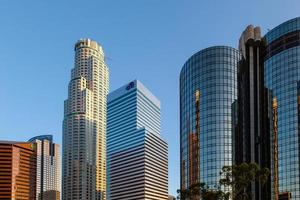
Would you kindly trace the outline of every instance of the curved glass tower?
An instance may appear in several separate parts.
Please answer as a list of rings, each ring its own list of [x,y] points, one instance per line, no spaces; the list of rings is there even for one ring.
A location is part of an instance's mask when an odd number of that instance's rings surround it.
[[[212,189],[216,187],[219,182],[220,176],[220,172],[223,166],[232,164],[232,105],[237,97],[237,64],[240,58],[239,51],[233,48],[224,46],[215,46],[200,51],[188,59],[181,70],[180,77],[180,138],[181,190],[187,189],[192,185],[196,183],[204,183]]]
[[[273,131],[278,134],[278,172],[273,162],[271,170],[273,179],[272,183],[276,182],[274,178],[278,180],[278,185],[279,193],[291,192],[293,199],[300,199],[300,176],[299,172],[300,168],[299,163],[300,149],[299,120],[300,100],[300,43],[300,17],[288,21],[276,27],[267,33],[265,37],[267,45],[267,50],[264,63],[265,86],[271,91],[274,102],[277,102],[276,115]],[[272,188],[276,190],[276,186]]]

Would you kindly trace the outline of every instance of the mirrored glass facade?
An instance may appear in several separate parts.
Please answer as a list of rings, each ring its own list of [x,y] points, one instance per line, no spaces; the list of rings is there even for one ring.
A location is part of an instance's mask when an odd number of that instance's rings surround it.
[[[295,18],[280,25],[267,33],[265,37],[267,42],[267,50],[264,65],[265,86],[272,92],[272,97],[277,99],[277,112],[278,116],[277,120],[278,138],[278,169],[279,193],[287,192],[291,192],[292,196],[292,199],[300,199],[299,149],[299,101],[300,59],[300,18]],[[274,167],[270,170],[274,176]],[[273,175],[271,179],[275,179]]]
[[[269,122],[270,120],[268,107],[271,105],[268,97],[269,93],[264,87],[263,60],[265,45],[264,39],[261,38],[261,29],[257,26],[249,25],[242,33],[239,42],[239,49],[242,55],[242,57],[238,65],[237,79],[238,85],[238,99],[235,105],[236,106],[234,111],[236,114],[233,120],[234,129],[233,136],[233,154],[234,164],[239,165],[245,162],[248,163],[257,163],[262,168],[266,168],[270,169],[270,154],[270,139]],[[247,188],[247,192],[252,194],[252,199],[259,200],[271,200],[271,180],[269,179],[264,183],[258,181],[252,182]]]
[[[215,46],[200,51],[189,58],[182,68],[180,75],[180,140],[181,190],[188,189],[192,184],[199,183],[204,183],[211,188],[215,188],[219,182],[220,176],[220,172],[223,166],[232,164],[232,105],[237,97],[237,64],[240,58],[239,51],[233,48],[224,46]]]

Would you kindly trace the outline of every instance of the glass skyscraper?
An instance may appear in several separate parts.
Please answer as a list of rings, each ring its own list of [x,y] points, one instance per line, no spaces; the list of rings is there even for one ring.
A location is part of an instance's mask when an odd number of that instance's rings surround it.
[[[300,199],[300,168],[299,164],[300,148],[299,122],[300,102],[300,21],[300,17],[299,17],[283,23],[268,32],[265,36],[267,47],[264,63],[264,73],[265,85],[271,92],[273,100],[277,103],[275,121],[273,129],[278,135],[278,175],[279,193],[291,192],[293,199]],[[272,176],[272,182],[274,185],[274,178],[277,172],[273,162],[271,170]],[[273,153],[273,161],[274,159],[274,151]],[[271,190],[275,190],[273,186]],[[274,196],[274,191],[272,193]]]
[[[109,79],[108,70],[104,60],[104,53],[102,47],[96,42],[89,39],[81,39],[75,45],[75,66],[71,72],[71,78],[68,89],[68,98],[65,102],[64,107],[63,134],[63,161],[62,192],[62,199],[65,200],[83,199],[87,200],[92,199],[106,199],[106,109]]]
[[[35,144],[35,148],[37,156],[36,163],[36,200],[60,200],[61,182],[61,162],[60,158],[59,145],[54,143],[52,135],[41,135],[32,138],[28,141]]]
[[[180,156],[181,178],[181,190],[189,189],[190,186],[197,183],[204,183],[212,189],[217,187],[220,178],[220,172],[223,166],[232,165],[232,105],[237,97],[237,64],[240,59],[239,51],[233,48],[224,46],[214,46],[200,51],[188,59],[181,70],[180,77]]]
[[[135,80],[116,90],[108,95],[107,138],[107,195],[109,200],[119,200],[123,199],[130,200],[142,199],[161,200],[168,200],[168,164],[167,143],[160,137],[160,102],[140,81]]]
[[[257,163],[262,168],[270,168],[270,157],[271,153],[270,144],[270,138],[268,108],[270,104],[268,96],[268,91],[264,87],[264,78],[263,57],[265,50],[265,45],[264,40],[261,36],[261,28],[250,25],[243,31],[239,40],[239,50],[241,54],[241,59],[238,64],[237,77],[238,98],[233,107],[234,116],[233,123],[234,127],[233,138],[233,163],[237,165],[244,163]],[[260,200],[266,200],[270,199],[271,190],[271,182],[269,178],[268,181],[263,184],[259,181],[252,182],[247,188],[247,192],[253,194],[251,199]]]

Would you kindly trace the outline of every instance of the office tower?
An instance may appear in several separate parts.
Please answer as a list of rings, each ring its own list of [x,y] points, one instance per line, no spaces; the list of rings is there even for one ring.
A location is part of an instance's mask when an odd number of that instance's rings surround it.
[[[36,186],[35,182],[36,178],[36,154],[33,143],[20,142],[6,141],[0,141],[0,199],[36,199]]]
[[[63,125],[63,165],[62,188],[62,197],[64,200],[69,199],[73,200],[76,199],[105,199],[106,185],[106,97],[108,93],[109,83],[109,78],[108,69],[104,61],[104,53],[101,46],[96,42],[89,39],[80,39],[75,46],[75,66],[71,72],[71,80],[68,89],[68,98],[65,102],[64,118]]]
[[[299,116],[300,108],[300,86],[299,82],[300,78],[300,17],[299,17],[283,23],[271,30],[265,35],[266,45],[266,53],[264,59],[264,77],[265,87],[271,91],[273,101],[276,103],[274,108],[275,114],[274,121],[271,131],[271,141],[275,141],[274,136],[278,138],[278,144],[274,143],[270,143],[273,145],[278,145],[278,157],[275,150],[271,155],[275,161],[271,163],[272,191],[272,199],[277,199],[276,194],[290,192],[293,199],[300,199],[300,165],[299,167],[300,147],[299,123],[300,115]],[[278,192],[276,186],[276,180],[278,180]],[[276,169],[276,162],[278,165],[278,169]],[[271,149],[277,149],[272,147]]]
[[[182,69],[180,75],[180,156],[181,178],[181,190],[189,189],[193,184],[204,183],[212,189],[216,189],[221,177],[220,174],[223,166],[232,165],[232,105],[237,97],[237,64],[240,59],[239,51],[233,48],[224,46],[215,46],[199,51],[187,60]],[[199,197],[194,197],[191,199],[199,199]],[[226,190],[231,188],[221,188]]]
[[[269,118],[268,114],[269,110],[268,108],[271,104],[268,97],[268,92],[264,87],[263,54],[265,50],[264,40],[261,37],[261,32],[260,27],[254,27],[250,24],[242,34],[239,41],[239,49],[242,56],[239,62],[238,67],[237,84],[238,82],[238,97],[236,105],[236,115],[233,115],[238,118],[233,120],[236,124],[234,126],[233,146],[234,164],[240,164],[244,162],[249,163],[257,163],[261,168],[266,167],[270,170],[270,158],[271,152],[270,145]],[[270,178],[268,182],[262,185],[259,181],[252,183],[248,189],[253,194],[252,199],[261,200],[271,199],[270,182]]]
[[[61,180],[61,175],[60,171],[61,163],[60,158],[59,145],[54,143],[52,135],[41,135],[32,138],[28,141],[35,144],[36,152],[37,156],[36,169],[37,174],[36,175],[36,200],[60,200]]]
[[[108,199],[113,200],[118,200],[122,199],[131,200],[141,199],[150,200],[168,200],[168,166],[167,143],[160,137],[160,102],[140,81],[135,80],[109,94],[108,99],[108,115],[107,119],[108,123],[107,136],[107,183]]]

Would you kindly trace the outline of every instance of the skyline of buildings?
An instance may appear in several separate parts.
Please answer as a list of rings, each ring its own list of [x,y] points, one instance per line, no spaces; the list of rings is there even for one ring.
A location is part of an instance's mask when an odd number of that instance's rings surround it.
[[[161,109],[160,102],[139,80],[134,80],[110,93],[108,96],[107,137],[107,186],[109,200],[117,200],[121,199],[132,200],[141,199],[164,200],[168,200],[168,145],[160,136],[161,125],[160,124],[161,119],[160,115]]]
[[[26,199],[49,200],[60,200],[61,180],[61,172],[60,174],[61,165],[59,149],[59,145],[54,143],[52,135],[41,135],[31,138],[27,142],[11,141],[0,141],[0,199]]]
[[[232,165],[230,157],[232,154],[233,164],[256,163],[261,167],[270,169],[270,178],[264,185],[259,181],[252,182],[246,190],[254,195],[250,198],[254,200],[269,199],[280,199],[290,197],[296,199],[300,198],[300,184],[299,149],[300,141],[299,137],[300,123],[300,91],[300,17],[284,22],[268,32],[263,38],[261,34],[260,28],[249,25],[241,35],[239,42],[239,51],[235,50],[238,55],[232,64],[233,70],[232,77],[226,77],[227,69],[218,70],[218,65],[223,67],[227,65],[229,60],[225,58],[229,53],[221,53],[220,59],[214,59],[220,52],[204,53],[217,47],[210,47],[195,54],[184,64],[180,76],[180,143],[181,191],[190,190],[194,184],[205,183],[211,189],[218,189],[218,184],[221,177],[219,173],[223,166]],[[225,75],[222,81],[217,79],[218,74]],[[212,95],[217,94],[214,98],[206,99],[208,95]],[[200,197],[193,195],[191,199],[200,199]],[[218,152],[223,143],[225,149]],[[220,125],[221,135],[217,135]],[[215,161],[214,165],[209,165],[211,161]],[[230,80],[235,81],[231,87]],[[217,140],[222,138],[219,146]],[[220,86],[224,88],[216,92]],[[224,159],[229,162],[220,163]],[[206,155],[210,156],[206,161]],[[221,188],[224,192],[227,188]],[[226,157],[227,151],[230,156]],[[220,115],[222,120],[218,121]],[[225,148],[228,143],[229,148]],[[231,103],[227,104],[228,99]],[[215,173],[211,173],[216,169]]]
[[[63,157],[62,200],[73,199],[89,199],[106,200],[106,113],[106,97],[108,93],[109,81],[108,67],[106,65],[104,59],[104,53],[102,47],[95,41],[88,39],[81,39],[75,45],[75,58],[74,67],[71,71],[71,80],[68,87],[68,98],[65,102],[64,106],[63,135]]]
[[[180,73],[180,189],[185,190],[198,183],[204,183],[211,189],[219,189],[218,184],[221,177],[220,172],[224,166],[246,162],[256,162],[262,167],[268,167],[271,172],[267,185],[263,185],[255,181],[246,189],[254,194],[253,199],[279,199],[285,195],[290,195],[294,199],[300,198],[300,146],[300,117],[300,16],[283,23],[271,30],[262,38],[259,27],[248,26],[240,37],[238,50],[227,46],[214,46],[203,49],[193,55],[185,62]],[[141,82],[135,80],[108,94],[108,84],[109,76],[102,48],[98,43],[89,39],[81,39],[75,45],[75,62],[68,89],[68,98],[65,102],[65,109],[63,125],[63,154],[62,199],[118,199],[123,198],[168,199],[168,159],[167,144],[160,136],[160,102]],[[46,136],[42,137],[31,138],[30,143],[0,141],[0,160],[7,171],[10,163],[7,152],[18,152],[12,155],[25,160],[34,175],[22,174],[27,179],[37,178],[36,181],[28,181],[33,187],[24,187],[25,195],[36,198],[41,188],[38,176],[43,173],[41,169],[43,164],[50,162],[38,158],[42,151],[51,158],[51,153],[58,152],[58,147],[51,150],[52,138]],[[29,162],[27,157],[22,157],[24,152],[34,160]],[[220,189],[230,191],[231,187]],[[25,167],[16,163],[16,167]],[[15,194],[20,194],[17,187]],[[200,199],[197,195],[193,200]],[[6,181],[5,187],[9,186]]]

